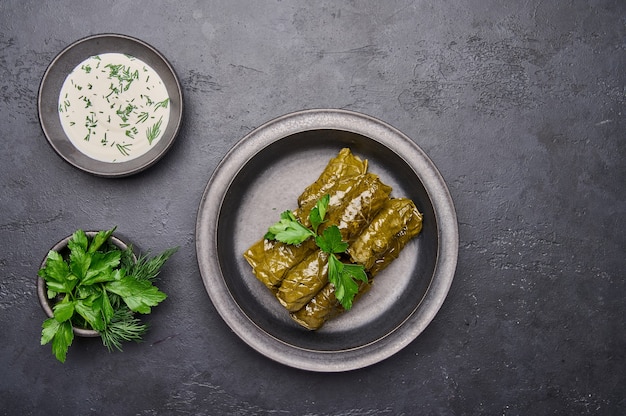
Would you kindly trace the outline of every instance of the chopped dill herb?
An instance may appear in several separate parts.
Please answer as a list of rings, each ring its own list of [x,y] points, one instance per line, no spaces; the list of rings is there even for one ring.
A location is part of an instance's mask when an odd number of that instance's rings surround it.
[[[148,112],[142,112],[139,114],[138,121],[139,122],[141,122],[142,123],[148,120],[149,114]]]
[[[156,109],[154,110],[161,108],[167,108],[169,102],[169,98],[166,98],[166,99],[160,102],[157,102],[154,107]]]
[[[152,127],[148,128],[146,134],[149,144],[153,144],[151,143],[160,135],[161,131],[162,117],[161,117],[158,122],[153,125]]]
[[[148,95],[143,94],[139,97],[146,100],[146,105],[148,106],[152,106],[154,102],[151,99]]]
[[[126,136],[132,139],[135,139],[135,135],[138,133],[138,129],[137,128],[133,126],[131,129],[125,131]]]
[[[124,122],[128,122],[130,116],[133,111],[133,110],[137,107],[131,104],[128,104],[123,110],[121,106],[120,106],[116,113],[121,119]]]
[[[131,144],[126,144],[122,145],[118,143],[115,145],[122,155],[127,156],[130,154],[130,147],[133,145]]]
[[[86,118],[85,127],[87,127],[89,129],[96,128],[97,126],[97,120],[95,116],[96,116],[94,112],[90,112],[90,113]]]

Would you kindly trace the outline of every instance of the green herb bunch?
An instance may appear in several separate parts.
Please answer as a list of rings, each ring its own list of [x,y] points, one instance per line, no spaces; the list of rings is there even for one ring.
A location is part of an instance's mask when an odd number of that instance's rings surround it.
[[[320,235],[317,228],[324,222],[330,199],[329,195],[324,195],[310,211],[309,218],[311,230],[299,222],[292,212],[288,210],[283,212],[280,217],[280,221],[270,226],[264,237],[269,240],[276,240],[288,244],[300,244],[310,238],[314,238],[317,246],[324,252],[329,254],[328,261],[328,278],[335,288],[335,297],[346,310],[351,309],[354,298],[358,292],[359,287],[357,280],[367,283],[368,277],[362,265],[341,262],[337,256],[345,252],[348,247],[348,243],[342,241],[342,235],[337,225],[332,225],[324,229]]]
[[[109,239],[117,227],[105,231],[100,231],[91,239],[81,230],[76,231],[68,242],[69,256],[65,257],[60,253],[52,250],[47,255],[45,266],[38,271],[38,275],[45,280],[47,288],[47,298],[56,300],[53,306],[53,317],[45,320],[42,326],[41,346],[52,342],[52,352],[60,362],[65,362],[68,349],[74,339],[73,326],[98,331],[104,344],[110,351],[114,349],[122,350],[121,345],[124,341],[139,341],[149,328],[136,317],[134,313],[147,314],[151,312],[151,308],[166,299],[167,295],[159,290],[154,284],[161,267],[179,248],[169,249],[158,255],[150,258],[145,255],[136,258],[131,247],[122,250],[110,243]]]

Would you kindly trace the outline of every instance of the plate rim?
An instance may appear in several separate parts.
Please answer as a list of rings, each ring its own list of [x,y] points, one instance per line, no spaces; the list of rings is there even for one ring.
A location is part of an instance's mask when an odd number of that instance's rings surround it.
[[[220,316],[237,336],[256,351],[275,361],[297,369],[320,372],[340,372],[354,370],[375,364],[395,354],[417,338],[434,318],[446,298],[454,277],[458,256],[458,226],[455,208],[445,181],[434,164],[422,149],[408,137],[392,126],[374,117],[350,110],[321,108],[296,111],[273,119],[256,128],[239,140],[226,154],[214,170],[202,194],[196,220],[196,254],[201,275],[206,291]],[[420,304],[395,330],[366,345],[339,351],[326,351],[306,349],[288,344],[266,332],[247,317],[230,293],[222,275],[217,256],[217,224],[224,198],[239,170],[267,146],[290,135],[312,129],[334,129],[352,132],[369,138],[388,148],[401,157],[421,180],[433,206],[433,210],[438,217],[438,237],[437,259],[431,283]],[[416,157],[414,161],[407,160],[407,156]]]
[[[180,81],[173,67],[167,58],[158,50],[148,43],[138,38],[124,34],[116,33],[101,33],[86,36],[76,40],[65,47],[50,61],[40,81],[37,99],[37,107],[39,123],[48,143],[63,160],[78,169],[95,176],[111,178],[126,177],[144,171],[160,160],[171,148],[179,135],[183,120],[184,101]],[[57,142],[66,142],[75,148],[67,137],[54,137],[49,130],[51,121],[46,120],[43,95],[49,79],[62,59],[75,48],[83,44],[108,39],[119,39],[133,43],[155,55],[158,59],[167,69],[166,75],[173,83],[176,97],[170,96],[170,103],[174,97],[176,110],[171,113],[175,117],[170,117],[170,122],[173,127],[168,137],[162,137],[159,144],[163,141],[159,149],[154,148],[135,159],[125,162],[111,163],[95,160],[81,153],[80,157],[88,160],[82,162],[65,153]],[[165,75],[161,72],[157,71],[161,77]]]

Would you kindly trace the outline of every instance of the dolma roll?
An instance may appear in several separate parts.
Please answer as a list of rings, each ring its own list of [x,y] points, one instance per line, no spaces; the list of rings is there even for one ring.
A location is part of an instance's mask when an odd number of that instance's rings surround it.
[[[411,200],[406,198],[394,198],[386,201],[384,205],[368,226],[348,248],[348,253],[354,263],[361,264],[373,277],[393,260],[398,257],[400,252],[409,240],[418,234],[422,228],[422,215]]]
[[[296,312],[289,315],[299,324],[310,330],[317,330],[329,319],[341,312],[342,308],[334,293],[334,286],[329,283],[321,289],[305,306]]]
[[[344,309],[336,298],[334,287],[331,283],[327,283],[302,309],[290,314],[292,319],[302,326],[310,330],[318,330],[325,322],[343,312]],[[357,297],[366,292],[371,286],[369,283],[359,282],[359,292]]]
[[[331,190],[339,181],[364,174],[367,170],[367,160],[362,160],[352,154],[349,148],[342,148],[337,156],[331,159],[316,181],[305,189],[298,199],[298,205],[308,216],[308,211],[315,205],[317,201]]]
[[[329,202],[326,210],[328,215],[341,207],[346,197],[355,187],[361,183],[362,175],[339,178],[331,188],[326,187],[327,191],[326,194],[319,196],[320,200],[325,195],[329,195]],[[302,206],[293,211],[298,220],[306,227],[311,227],[309,216],[311,209],[315,207],[318,200],[317,199],[313,203]]]
[[[310,227],[309,212],[324,195],[330,196],[324,221],[315,231],[320,236],[327,227],[337,226],[341,234],[341,240],[349,244],[347,253],[340,255],[340,261],[361,264],[371,278],[395,259],[409,240],[421,231],[422,215],[411,201],[405,198],[390,199],[391,188],[380,181],[378,176],[367,172],[368,162],[355,156],[347,148],[341,150],[337,156],[331,159],[316,181],[304,190],[298,199],[298,208],[292,212],[297,220],[306,227]],[[300,244],[295,245],[263,239],[252,245],[244,254],[256,277],[272,290],[281,304],[290,312],[290,316],[303,327],[313,330],[320,328],[327,320],[345,310],[336,298],[334,285],[328,281],[328,263],[329,255],[318,248],[312,237]],[[369,282],[359,282],[358,297],[370,287]]]
[[[350,242],[360,234],[382,207],[392,191],[391,187],[381,182],[378,176],[374,174],[368,173],[361,176],[358,184],[356,184],[344,198],[343,202],[339,208],[327,214],[327,221],[323,224],[327,226],[333,225],[337,225],[341,232],[343,241]]]
[[[275,291],[283,279],[287,271],[299,263],[310,253],[314,250],[315,244],[313,240],[308,240],[299,245],[293,245],[287,244],[277,241],[271,241],[266,239],[262,239],[251,246],[243,255],[252,268],[255,275],[268,289]]]
[[[277,291],[276,295],[281,304],[290,312],[297,311],[310,301],[328,282],[328,254],[320,250],[317,250],[310,254],[301,262],[291,269],[286,275]]]
[[[344,241],[349,241],[359,234],[367,225],[388,199],[392,188],[382,183],[377,175],[368,173],[360,176],[357,184],[346,194],[340,207],[328,213],[326,222],[320,226],[320,233],[327,226],[337,225]],[[312,254],[302,262],[289,271],[283,280],[277,292],[278,300],[290,311],[295,311],[301,308],[321,290],[328,280],[327,273],[327,265],[317,264],[321,260]],[[316,274],[323,269],[324,273]],[[322,259],[328,259],[325,254]]]
[[[262,239],[251,246],[243,255],[252,268],[255,276],[271,290],[276,290],[282,281],[287,271],[299,263],[317,247],[312,240],[308,240],[298,246],[290,245],[276,241]],[[328,215],[341,207],[345,198],[355,186],[361,184],[361,177],[354,177],[344,178],[336,182],[334,187],[329,190],[329,204],[327,208]],[[309,214],[313,204],[305,213],[301,207],[292,212],[302,224],[310,227]]]
[[[344,147],[337,156],[331,159],[316,181],[304,190],[298,199],[298,208],[292,212],[304,226],[310,226],[309,213],[319,199],[328,194],[330,198],[327,213],[329,214],[342,205],[344,197],[360,182],[360,176],[367,171],[367,160],[363,161],[351,153],[350,149]],[[256,277],[270,289],[275,291],[282,281],[287,271],[302,261],[316,246],[310,240],[298,246],[289,245],[276,241],[261,239],[254,244],[244,253],[244,257],[251,266]]]
[[[372,278],[396,258],[409,240],[421,232],[423,217],[411,200],[404,198],[394,198],[387,200],[369,225],[356,239],[348,249],[352,262],[362,264]],[[333,284],[329,283],[301,309],[291,315],[292,319],[307,329],[318,330],[325,322],[343,311],[342,307],[335,297]],[[369,283],[360,282],[359,296],[370,287]]]

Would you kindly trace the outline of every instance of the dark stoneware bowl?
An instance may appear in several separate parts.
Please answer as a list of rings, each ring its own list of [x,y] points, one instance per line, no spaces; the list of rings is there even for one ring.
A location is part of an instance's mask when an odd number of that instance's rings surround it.
[[[97,176],[113,178],[128,176],[142,171],[153,165],[167,153],[176,139],[182,123],[183,107],[182,89],[174,69],[163,55],[152,46],[138,39],[123,34],[97,34],[76,41],[59,53],[50,64],[43,76],[39,89],[38,102],[39,119],[43,131],[50,145],[65,161],[79,169]],[[78,150],[71,142],[63,130],[58,112],[59,95],[64,81],[68,74],[80,63],[91,56],[104,53],[123,53],[140,59],[152,67],[161,77],[169,95],[170,119],[160,140],[152,149],[136,159],[118,163],[110,163],[92,159]]]

